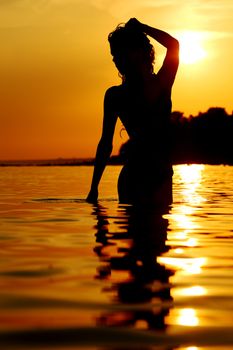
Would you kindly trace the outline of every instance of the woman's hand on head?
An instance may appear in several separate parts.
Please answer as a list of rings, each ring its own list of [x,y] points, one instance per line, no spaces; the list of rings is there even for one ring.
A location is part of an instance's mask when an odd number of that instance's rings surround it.
[[[135,30],[143,31],[143,24],[135,18],[130,18],[130,19],[125,25],[125,27],[130,29]]]

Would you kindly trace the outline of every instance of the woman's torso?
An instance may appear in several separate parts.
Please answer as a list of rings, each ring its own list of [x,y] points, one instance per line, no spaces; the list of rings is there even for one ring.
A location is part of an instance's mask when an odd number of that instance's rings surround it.
[[[126,82],[118,87],[118,94],[117,102],[118,108],[117,112],[120,119],[129,136],[129,140],[125,149],[126,153],[125,157],[127,163],[136,165],[139,161],[153,164],[153,167],[170,166],[171,161],[170,157],[171,140],[170,127],[171,101],[171,92],[162,87],[155,74],[151,79],[144,84],[140,84],[136,82],[130,84]]]

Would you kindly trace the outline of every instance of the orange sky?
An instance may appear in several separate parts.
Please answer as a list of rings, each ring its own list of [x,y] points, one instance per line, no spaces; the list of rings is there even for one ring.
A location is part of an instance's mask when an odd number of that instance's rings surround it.
[[[118,23],[127,21],[131,17],[136,17],[141,21],[169,32],[181,40],[182,48],[181,63],[173,90],[173,110],[183,111],[185,115],[194,114],[214,106],[225,107],[228,113],[232,113],[233,71],[232,67],[233,57],[233,0],[211,0],[80,0],[1,0],[0,5],[0,31],[1,45],[0,68],[0,159],[32,159],[66,157],[93,157],[101,131],[103,98],[105,90],[111,85],[121,83],[109,52],[107,34],[114,29]],[[118,125],[114,142],[114,154],[118,152],[119,146],[127,137],[119,135],[120,125]],[[154,70],[158,69],[164,50],[153,41],[157,54],[157,63]]]

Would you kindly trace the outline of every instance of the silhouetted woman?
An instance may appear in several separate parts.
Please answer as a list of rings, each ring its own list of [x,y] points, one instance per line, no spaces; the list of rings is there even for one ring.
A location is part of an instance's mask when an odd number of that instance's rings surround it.
[[[92,180],[91,189],[87,197],[87,201],[94,202],[98,200],[98,185],[112,150],[112,142],[116,123],[118,116],[130,137],[125,148],[125,163],[119,176],[118,187],[119,200],[121,203],[167,205],[172,202],[172,177],[173,171],[170,156],[171,141],[170,126],[171,102],[171,91],[178,67],[179,61],[179,44],[177,40],[165,32],[141,23],[133,17],[124,25],[118,26],[108,37],[114,62],[122,78],[122,84],[118,86],[112,86],[106,91],[104,101],[104,114],[102,135],[97,148],[94,171]],[[154,58],[154,49],[147,36],[151,37],[164,46],[167,50],[162,66],[156,75],[153,70]]]

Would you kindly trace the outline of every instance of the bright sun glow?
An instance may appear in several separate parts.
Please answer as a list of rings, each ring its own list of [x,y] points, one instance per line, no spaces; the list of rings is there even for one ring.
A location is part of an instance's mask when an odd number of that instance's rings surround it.
[[[178,39],[180,43],[180,61],[185,64],[193,64],[198,62],[206,57],[206,53],[203,47],[202,48],[202,43],[203,39],[201,33],[197,32],[186,31],[177,35]]]

